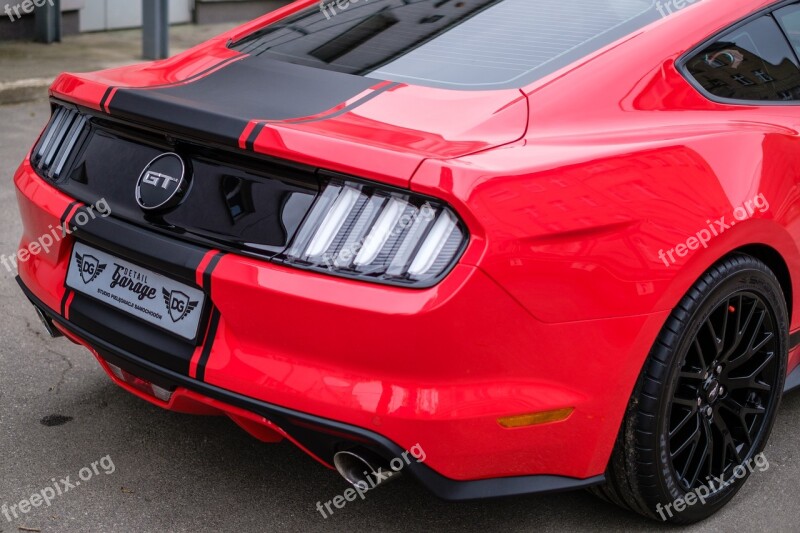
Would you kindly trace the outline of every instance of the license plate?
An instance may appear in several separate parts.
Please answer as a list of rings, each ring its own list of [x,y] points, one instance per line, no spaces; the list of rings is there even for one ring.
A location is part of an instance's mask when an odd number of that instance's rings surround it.
[[[66,284],[70,288],[185,339],[192,340],[196,338],[206,299],[204,292],[81,243],[76,243],[72,253]]]

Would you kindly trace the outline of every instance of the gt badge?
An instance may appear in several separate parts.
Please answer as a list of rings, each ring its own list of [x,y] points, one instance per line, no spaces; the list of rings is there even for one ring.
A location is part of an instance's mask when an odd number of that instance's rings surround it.
[[[142,172],[137,182],[136,189],[136,201],[141,208],[148,211],[162,210],[177,206],[187,191],[189,183],[186,174],[186,166],[182,158],[174,153],[167,153],[159,156],[149,163]]]

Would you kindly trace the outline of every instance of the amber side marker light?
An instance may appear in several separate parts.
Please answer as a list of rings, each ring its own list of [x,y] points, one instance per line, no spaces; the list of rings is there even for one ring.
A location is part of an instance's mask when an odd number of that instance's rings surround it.
[[[498,422],[502,427],[510,429],[563,421],[567,419],[573,412],[574,408],[570,407],[561,409],[536,413],[512,416],[499,418]]]

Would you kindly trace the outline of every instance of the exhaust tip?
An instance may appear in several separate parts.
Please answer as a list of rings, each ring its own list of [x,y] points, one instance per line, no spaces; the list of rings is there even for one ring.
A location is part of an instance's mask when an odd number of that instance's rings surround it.
[[[334,454],[334,465],[339,474],[352,486],[362,491],[368,490],[399,476],[398,472],[391,470],[385,460],[368,452],[363,453],[351,451],[343,451]]]
[[[352,452],[337,452],[334,457],[334,465],[341,476],[349,483],[353,486],[362,490],[367,490],[369,486],[368,476],[374,472],[373,466],[364,458]]]
[[[55,327],[52,321],[38,306],[34,306],[35,311],[40,321],[49,337],[54,339],[63,336],[59,330]]]

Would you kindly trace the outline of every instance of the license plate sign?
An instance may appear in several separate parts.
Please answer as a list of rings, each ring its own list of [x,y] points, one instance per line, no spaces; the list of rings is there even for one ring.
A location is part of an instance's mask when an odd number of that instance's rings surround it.
[[[193,341],[196,337],[206,299],[205,292],[81,243],[76,243],[72,252],[66,285],[72,289],[185,339]]]

